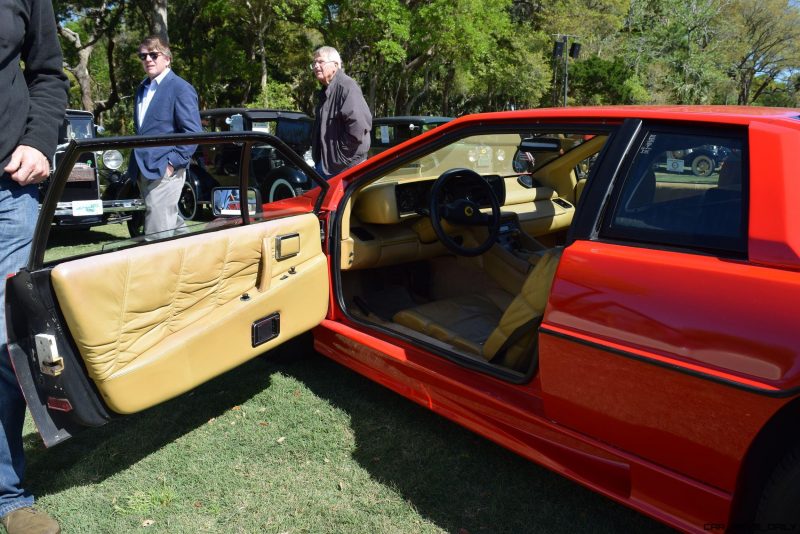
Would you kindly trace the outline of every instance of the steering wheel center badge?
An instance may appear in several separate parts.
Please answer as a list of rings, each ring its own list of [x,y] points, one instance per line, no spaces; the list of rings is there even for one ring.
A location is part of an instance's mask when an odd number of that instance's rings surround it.
[[[464,209],[464,214],[469,217],[470,217],[473,215],[474,211],[472,207],[470,206],[466,206]]]

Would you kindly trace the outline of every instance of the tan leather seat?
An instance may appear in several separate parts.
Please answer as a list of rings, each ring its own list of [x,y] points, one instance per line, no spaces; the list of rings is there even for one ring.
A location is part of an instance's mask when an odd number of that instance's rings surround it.
[[[586,185],[587,179],[583,178],[578,180],[575,187],[574,198],[575,196],[575,204],[577,205],[584,190]]]
[[[406,327],[451,344],[457,348],[512,369],[523,371],[530,365],[536,334],[535,326],[541,321],[562,249],[551,249],[544,254],[528,275],[518,295],[513,296],[499,289],[483,294],[470,294],[432,302],[398,312],[393,316],[393,321]]]

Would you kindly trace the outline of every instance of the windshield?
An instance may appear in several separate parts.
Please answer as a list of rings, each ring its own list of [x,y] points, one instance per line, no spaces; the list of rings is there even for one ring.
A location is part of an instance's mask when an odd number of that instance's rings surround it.
[[[89,139],[94,137],[93,122],[92,117],[67,117],[61,127],[59,133],[59,142],[61,143],[68,142],[73,139]]]
[[[564,155],[593,137],[592,135],[559,132],[535,131],[521,131],[512,133],[500,133],[476,135],[461,139],[422,157],[407,163],[380,180],[388,182],[409,178],[435,178],[444,171],[453,168],[469,168],[483,175],[493,175],[508,176],[535,172],[554,160]]]

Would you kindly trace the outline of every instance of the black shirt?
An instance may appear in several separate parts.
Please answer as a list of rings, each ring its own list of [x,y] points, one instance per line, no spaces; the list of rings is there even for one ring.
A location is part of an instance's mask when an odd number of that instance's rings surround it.
[[[312,155],[315,163],[320,164],[327,175],[334,175],[366,159],[370,144],[371,135],[372,115],[360,89],[354,80],[340,70],[332,77],[330,84],[319,91],[317,104],[315,110],[315,125],[312,137]]]
[[[54,11],[50,0],[0,0],[0,96],[0,173],[7,164],[11,154],[18,145],[27,145],[39,149],[49,160],[55,152],[59,127],[64,119],[67,102],[68,81],[62,69],[62,55],[57,35]],[[25,64],[24,73],[19,61]]]

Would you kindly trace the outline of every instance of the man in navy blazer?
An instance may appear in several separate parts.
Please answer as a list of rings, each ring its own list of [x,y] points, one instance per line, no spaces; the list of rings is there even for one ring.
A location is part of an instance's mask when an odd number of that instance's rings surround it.
[[[170,68],[172,56],[169,46],[157,36],[149,36],[139,46],[138,56],[147,75],[136,91],[134,117],[137,135],[158,135],[174,133],[202,132],[199,113],[197,94],[193,86],[175,74]],[[137,180],[146,205],[145,226],[145,235],[159,234],[158,238],[170,236],[185,229],[185,223],[178,210],[178,202],[184,185],[187,167],[197,145],[183,145],[179,146],[143,148],[135,149],[129,165],[129,175]]]

